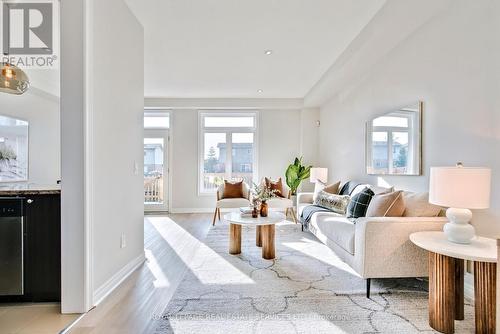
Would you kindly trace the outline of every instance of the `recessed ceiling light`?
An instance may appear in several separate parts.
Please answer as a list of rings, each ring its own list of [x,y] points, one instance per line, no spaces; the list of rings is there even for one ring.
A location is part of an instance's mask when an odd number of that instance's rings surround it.
[[[262,89],[258,89],[257,92],[259,93],[263,93],[263,90]]]
[[[274,52],[272,50],[268,49],[269,50],[265,50],[264,52],[266,55],[270,55]]]

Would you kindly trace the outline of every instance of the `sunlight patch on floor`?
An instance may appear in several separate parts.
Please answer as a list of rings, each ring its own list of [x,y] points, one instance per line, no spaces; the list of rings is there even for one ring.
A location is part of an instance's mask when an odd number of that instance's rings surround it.
[[[155,287],[156,288],[165,288],[170,286],[168,278],[167,278],[163,272],[162,268],[159,266],[158,262],[153,254],[150,250],[146,249],[145,251],[145,255],[148,261],[147,260],[147,265],[150,271],[153,275],[155,279],[153,283]]]
[[[211,258],[212,265],[217,267],[225,274],[219,277],[209,276],[201,273],[196,276],[203,284],[256,284],[251,278],[225,259],[219,255],[213,250],[197,239],[181,227],[175,223],[172,219],[163,217],[147,217],[146,219],[169,245],[175,245],[180,238],[186,240],[183,244],[195,250],[194,252],[186,252],[172,246],[172,249],[188,268],[191,264],[194,254],[197,254],[197,258]],[[161,269],[153,266],[154,269]]]

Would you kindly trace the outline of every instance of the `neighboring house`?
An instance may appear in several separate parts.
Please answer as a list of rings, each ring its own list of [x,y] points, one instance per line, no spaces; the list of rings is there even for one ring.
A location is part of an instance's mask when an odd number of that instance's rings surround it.
[[[233,143],[232,146],[233,153],[232,158],[232,171],[242,173],[251,173],[253,169],[253,143]],[[216,146],[219,150],[219,156],[218,163],[223,165],[225,161],[226,155],[226,143],[220,143]]]
[[[388,152],[387,141],[374,141],[373,144],[372,159],[373,157],[373,168],[377,169],[381,169],[388,168]],[[403,144],[397,142],[393,142],[392,149],[395,163],[395,167],[402,167],[406,166],[406,151],[408,147],[408,144],[403,145]]]
[[[149,176],[153,176],[154,173],[160,172],[163,165],[163,146],[160,144],[144,144],[144,175]]]
[[[233,143],[232,146],[233,151],[232,162],[232,172],[241,173],[253,173],[253,143]],[[204,164],[205,173],[224,173],[227,147],[225,143],[218,143],[217,146],[218,153],[215,148],[210,148],[210,150]]]

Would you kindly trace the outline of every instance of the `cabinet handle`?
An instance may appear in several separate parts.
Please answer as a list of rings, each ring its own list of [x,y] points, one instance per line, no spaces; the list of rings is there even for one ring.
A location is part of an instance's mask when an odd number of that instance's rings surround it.
[[[29,204],[33,203],[33,200],[32,199],[28,199],[27,202]]]

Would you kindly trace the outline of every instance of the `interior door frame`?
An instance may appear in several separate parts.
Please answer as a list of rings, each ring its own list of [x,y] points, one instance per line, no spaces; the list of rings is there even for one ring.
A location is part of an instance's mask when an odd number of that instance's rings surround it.
[[[164,139],[163,166],[164,170],[163,179],[163,192],[164,204],[144,204],[144,212],[170,212],[171,197],[170,194],[170,187],[171,183],[170,176],[171,165],[170,160],[170,154],[171,150],[170,143],[170,129],[145,129],[143,138],[157,138],[161,137]]]

